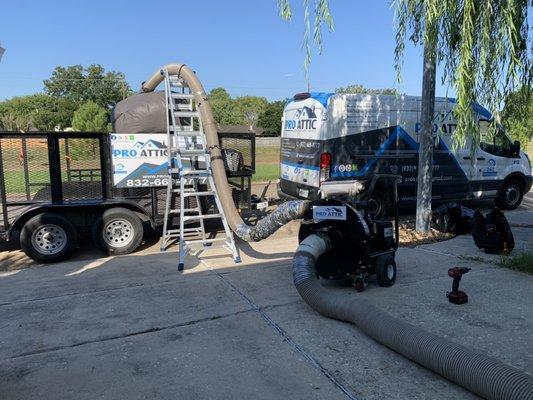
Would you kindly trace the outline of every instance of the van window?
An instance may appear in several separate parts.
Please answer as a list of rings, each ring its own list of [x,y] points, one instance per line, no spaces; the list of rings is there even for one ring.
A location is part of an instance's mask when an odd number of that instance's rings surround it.
[[[502,126],[498,124],[494,127],[491,122],[486,120],[479,120],[480,138],[480,148],[484,151],[497,156],[506,157],[512,157],[512,142],[506,134]]]

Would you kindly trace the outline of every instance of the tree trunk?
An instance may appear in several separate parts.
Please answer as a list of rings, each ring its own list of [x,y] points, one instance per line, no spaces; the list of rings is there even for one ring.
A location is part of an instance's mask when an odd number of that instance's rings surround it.
[[[423,76],[422,92],[421,115],[421,129],[419,137],[419,154],[418,171],[417,194],[416,225],[417,232],[425,233],[429,232],[431,219],[432,178],[433,174],[433,151],[434,143],[433,128],[435,93],[436,67],[436,43],[437,39],[436,30],[427,27],[430,31],[428,43],[424,43],[424,53]]]

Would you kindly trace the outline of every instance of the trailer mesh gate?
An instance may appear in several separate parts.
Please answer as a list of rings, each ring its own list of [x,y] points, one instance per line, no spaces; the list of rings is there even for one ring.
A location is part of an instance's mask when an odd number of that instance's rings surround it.
[[[114,188],[111,183],[110,167],[109,136],[104,133],[56,132],[20,133],[0,132],[0,234],[5,233],[16,218],[25,207],[33,204],[93,200],[103,200],[107,198],[122,198],[134,200],[151,213],[156,222],[164,212],[166,188]],[[250,208],[250,181],[255,168],[255,136],[229,133],[220,133],[221,149],[237,150],[242,156],[243,164],[236,170],[228,171],[228,179],[234,190],[234,197],[237,205],[242,209]]]

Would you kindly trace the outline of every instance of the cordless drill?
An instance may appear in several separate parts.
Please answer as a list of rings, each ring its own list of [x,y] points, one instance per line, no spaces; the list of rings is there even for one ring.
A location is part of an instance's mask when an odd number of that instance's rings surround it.
[[[464,267],[463,268],[457,267],[453,267],[448,270],[448,275],[453,278],[452,291],[445,293],[451,303],[458,304],[463,304],[468,302],[468,295],[463,291],[459,291],[459,284],[461,280],[463,274],[467,273],[472,269]]]

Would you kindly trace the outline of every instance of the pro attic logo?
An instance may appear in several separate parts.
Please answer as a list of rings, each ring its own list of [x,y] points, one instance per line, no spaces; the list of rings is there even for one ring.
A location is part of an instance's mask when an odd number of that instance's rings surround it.
[[[285,130],[316,130],[317,116],[315,110],[315,106],[310,107],[306,106],[300,108],[295,111],[293,119],[289,119],[285,120]]]
[[[138,141],[129,149],[113,149],[113,157],[118,158],[136,158],[165,157],[167,153],[166,145],[161,142],[153,140],[149,140],[145,142]]]
[[[346,220],[346,206],[313,206],[313,219],[322,220],[326,219],[333,220]]]

